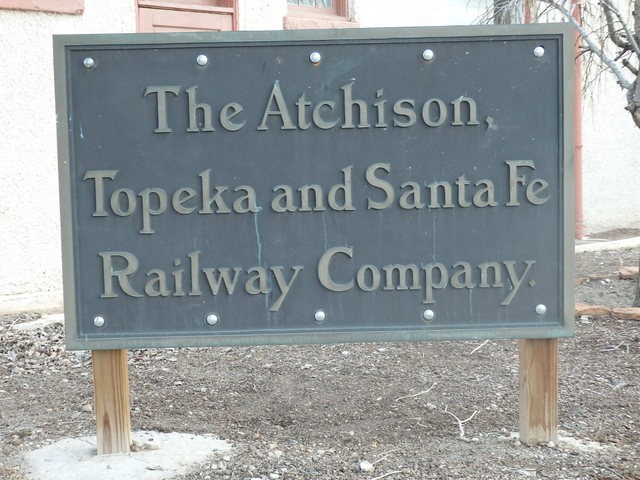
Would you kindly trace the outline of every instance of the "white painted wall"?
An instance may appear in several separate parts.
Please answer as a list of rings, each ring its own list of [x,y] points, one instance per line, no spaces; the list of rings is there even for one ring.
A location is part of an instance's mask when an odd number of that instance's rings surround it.
[[[584,220],[586,232],[591,234],[617,228],[640,228],[640,129],[636,128],[628,112],[624,109],[626,98],[610,75],[605,74],[601,76],[601,83],[589,90],[593,97],[584,100],[583,125],[583,186]]]
[[[486,8],[486,0],[431,0],[427,1],[411,0],[396,0],[392,2],[385,0],[351,0],[353,18],[363,27],[425,26],[446,25],[462,25],[474,23]]]
[[[283,19],[286,14],[287,8],[286,1],[280,0],[239,0],[238,8],[239,30],[281,30],[283,27]]]
[[[8,297],[20,294],[46,307],[60,302],[61,274],[56,134],[52,47],[52,35],[67,33],[134,32],[135,28],[135,9],[133,0],[85,0],[86,8],[82,16],[0,10],[0,123],[2,127],[0,139],[0,312],[3,305],[11,305],[17,300]]]
[[[378,27],[409,26],[470,24],[476,21],[481,13],[485,11],[488,0],[395,0],[391,3],[387,0],[349,0],[351,20],[357,22],[360,27]],[[239,24],[241,30],[275,30],[282,29],[283,19],[287,11],[287,5],[286,0],[239,0]]]
[[[61,276],[56,137],[51,35],[63,33],[135,32],[135,0],[85,0],[85,12],[81,16],[0,10],[0,123],[2,130],[0,137],[0,312],[28,308],[47,308],[61,305]],[[637,177],[640,170],[640,132],[633,127],[613,84],[604,84],[594,104],[585,103],[584,134],[584,190],[585,222],[588,234],[612,228],[640,227],[640,190],[637,186]],[[462,24],[472,23],[484,8],[485,0],[350,0],[352,19],[362,27]],[[239,0],[239,25],[242,30],[281,30],[286,12],[286,0]]]

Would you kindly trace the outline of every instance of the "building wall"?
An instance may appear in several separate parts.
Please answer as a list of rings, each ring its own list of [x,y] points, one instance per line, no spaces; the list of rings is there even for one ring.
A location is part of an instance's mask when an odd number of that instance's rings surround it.
[[[365,28],[382,27],[471,24],[485,11],[487,0],[395,0],[391,3],[387,0],[349,0],[350,19]],[[282,29],[283,19],[287,12],[286,0],[239,0],[239,26],[241,30],[273,30]]]
[[[386,0],[352,0],[352,14],[361,27],[378,27],[454,25],[470,24],[477,20],[481,13],[485,11],[486,0],[433,0],[427,1],[405,0],[396,0],[392,3]]]
[[[286,1],[280,0],[239,0],[238,5],[239,30],[281,30],[283,27],[283,18],[286,14],[287,6]]]
[[[62,305],[56,136],[51,35],[67,33],[111,33],[134,32],[136,28],[135,0],[86,0],[83,15],[76,15],[0,10],[0,65],[0,123],[3,127],[0,148],[0,312],[30,308],[44,309]],[[640,227],[640,190],[635,179],[640,169],[637,147],[640,133],[634,128],[615,93],[615,86],[605,86],[606,94],[600,95],[585,115],[584,165],[585,221],[588,232],[625,227]],[[484,8],[485,0],[398,0],[391,2],[380,0],[350,0],[351,19],[361,27],[461,24],[473,22]],[[243,30],[276,30],[282,28],[287,9],[286,0],[238,0],[239,27]]]
[[[134,32],[136,20],[133,0],[86,0],[84,15],[76,15],[0,10],[0,121],[2,128],[0,149],[0,312],[3,306],[26,301],[38,305],[60,304],[61,273],[56,132],[52,46],[52,34],[70,33]]]
[[[592,87],[584,101],[583,124],[583,186],[584,220],[586,232],[591,235],[607,230],[619,228],[640,228],[640,189],[638,180],[640,176],[640,130],[634,124],[629,113],[625,109],[626,97],[610,75],[605,74],[600,77],[600,82]]]

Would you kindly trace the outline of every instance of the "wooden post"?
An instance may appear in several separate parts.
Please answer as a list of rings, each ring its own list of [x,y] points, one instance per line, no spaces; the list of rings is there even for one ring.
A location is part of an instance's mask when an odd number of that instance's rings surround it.
[[[127,350],[92,350],[94,385],[94,398],[96,419],[97,447],[97,455],[130,452],[131,436],[130,409],[128,376],[127,355]]]
[[[557,443],[557,339],[521,339],[519,347],[519,374],[520,396],[519,400],[520,432],[520,441],[527,444],[552,442]]]

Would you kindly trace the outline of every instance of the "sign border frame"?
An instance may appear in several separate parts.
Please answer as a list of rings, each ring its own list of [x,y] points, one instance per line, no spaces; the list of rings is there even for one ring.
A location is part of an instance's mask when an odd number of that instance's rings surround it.
[[[53,35],[55,98],[57,119],[58,165],[66,347],[71,350],[232,346],[377,342],[527,338],[532,339],[565,337],[575,335],[574,300],[574,148],[573,126],[574,90],[573,27],[567,23],[550,23],[546,24],[424,27],[395,27],[325,30],[206,32],[189,33]],[[562,175],[563,198],[561,251],[563,260],[560,277],[563,284],[563,326],[537,326],[534,322],[515,327],[453,328],[434,330],[425,329],[393,331],[389,329],[331,332],[246,334],[157,336],[133,335],[120,338],[79,337],[77,328],[74,253],[70,163],[71,155],[67,76],[68,68],[68,49],[75,47],[97,47],[118,45],[170,45],[183,46],[214,42],[218,44],[267,43],[355,40],[383,40],[437,37],[470,40],[475,38],[509,36],[533,36],[538,35],[559,35],[561,40],[561,66],[562,76],[559,138],[562,144],[563,164],[558,166]]]

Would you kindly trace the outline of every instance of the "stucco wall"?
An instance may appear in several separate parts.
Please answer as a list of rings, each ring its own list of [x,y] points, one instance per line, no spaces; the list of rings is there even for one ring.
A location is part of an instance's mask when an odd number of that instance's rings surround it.
[[[591,234],[617,228],[640,228],[640,129],[636,128],[628,112],[623,109],[626,104],[626,98],[609,74],[601,75],[600,83],[591,88],[584,102],[583,125],[583,187],[584,221],[587,234]]]
[[[352,14],[355,20],[359,22],[361,27],[406,26],[465,25],[473,23],[484,10],[485,0],[431,0],[427,1],[405,0],[396,0],[392,2],[385,0],[352,0]]]
[[[286,1],[280,0],[239,0],[238,8],[239,30],[281,30],[283,27],[283,18],[286,14],[287,6]]]
[[[61,283],[57,158],[52,49],[52,35],[66,33],[135,32],[135,9],[133,0],[85,0],[86,9],[83,15],[72,15],[0,10],[0,66],[0,124],[2,128],[0,147],[1,182],[0,197],[0,308],[4,297],[17,294],[33,295],[36,303],[40,297],[47,303],[59,302]]]
[[[61,305],[61,276],[57,160],[51,35],[64,33],[135,32],[135,0],[85,0],[85,12],[81,16],[0,10],[0,66],[0,120],[2,127],[0,147],[0,311],[28,308],[47,308]],[[634,128],[622,106],[624,101],[614,84],[604,83],[593,103],[585,103],[584,126],[584,211],[587,234],[613,228],[640,227],[640,192],[636,180],[640,167],[640,132]],[[473,22],[482,10],[486,0],[398,0],[394,2],[379,0],[350,0],[351,16],[362,27],[464,24]],[[286,0],[239,0],[239,27],[244,30],[281,30],[287,9]]]
[[[487,0],[429,0],[396,0],[391,3],[387,0],[350,0],[350,18],[362,27],[445,25],[473,23],[485,9]],[[286,0],[239,0],[239,25],[241,30],[275,30],[282,29],[283,19],[287,11]]]

